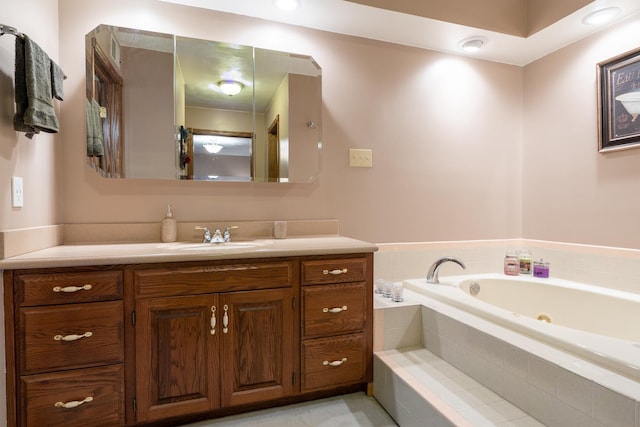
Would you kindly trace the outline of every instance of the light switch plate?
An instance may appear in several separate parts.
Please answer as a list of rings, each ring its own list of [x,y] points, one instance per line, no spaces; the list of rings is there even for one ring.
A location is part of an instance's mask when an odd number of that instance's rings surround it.
[[[22,177],[21,177],[13,176],[11,180],[12,196],[12,207],[16,208],[23,207],[24,203],[23,179]]]
[[[349,149],[349,167],[372,167],[372,149]]]

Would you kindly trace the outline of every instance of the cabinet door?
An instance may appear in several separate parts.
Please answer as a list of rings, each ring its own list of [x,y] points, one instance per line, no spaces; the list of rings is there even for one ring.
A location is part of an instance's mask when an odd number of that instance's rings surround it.
[[[221,334],[221,348],[222,406],[228,406],[275,399],[293,394],[293,363],[295,355],[293,325],[294,318],[293,301],[293,290],[289,288],[269,290],[230,293],[221,295],[221,317],[226,310],[228,318],[228,329]]]
[[[220,311],[215,294],[202,296],[147,299],[139,300],[136,305],[136,376],[137,422],[151,421],[179,415],[190,414],[207,411],[219,407],[219,385],[218,381],[219,349],[218,344]]]

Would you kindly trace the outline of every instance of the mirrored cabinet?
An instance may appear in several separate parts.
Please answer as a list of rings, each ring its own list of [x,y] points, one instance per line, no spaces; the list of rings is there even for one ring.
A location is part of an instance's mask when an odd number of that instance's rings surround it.
[[[312,57],[227,43],[106,25],[101,25],[86,35],[87,97],[87,156],[89,164],[104,177],[122,178],[201,180],[210,181],[311,182],[319,173],[322,132],[321,68]]]

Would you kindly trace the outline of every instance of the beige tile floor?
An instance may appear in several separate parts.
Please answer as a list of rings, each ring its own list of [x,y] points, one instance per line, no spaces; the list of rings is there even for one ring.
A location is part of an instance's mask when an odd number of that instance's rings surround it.
[[[374,398],[368,397],[363,393],[353,393],[319,400],[263,410],[185,425],[184,427],[310,427],[357,427],[361,426],[376,427],[391,427],[397,425]]]

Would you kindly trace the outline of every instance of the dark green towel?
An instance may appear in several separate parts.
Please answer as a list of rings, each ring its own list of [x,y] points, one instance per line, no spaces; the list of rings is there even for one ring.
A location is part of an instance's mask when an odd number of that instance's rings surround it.
[[[26,132],[28,137],[41,131],[54,133],[59,130],[58,121],[54,111],[51,72],[51,60],[43,49],[25,35],[24,39],[16,37],[16,77],[15,82],[16,114],[14,118],[14,130]]]
[[[52,97],[62,101],[64,96],[63,91],[63,82],[65,77],[64,73],[59,65],[52,60],[50,62],[51,79],[52,89]]]

